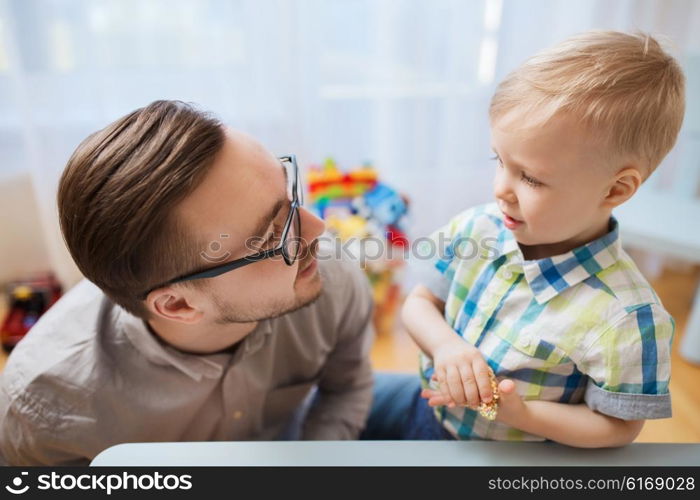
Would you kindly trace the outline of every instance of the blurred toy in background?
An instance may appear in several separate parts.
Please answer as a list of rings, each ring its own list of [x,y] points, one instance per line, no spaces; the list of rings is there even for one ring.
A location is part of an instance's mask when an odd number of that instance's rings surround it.
[[[333,159],[327,158],[323,165],[312,165],[307,173],[310,208],[320,217],[326,221],[327,230],[345,244],[352,255],[358,256],[371,284],[375,303],[375,328],[379,334],[390,333],[393,329],[400,297],[399,274],[404,264],[404,253],[409,244],[406,234],[406,219],[409,203],[407,199],[391,187],[379,181],[379,174],[370,162],[346,172],[341,171]],[[375,243],[375,247],[368,247],[370,243]]]
[[[61,286],[52,273],[45,273],[22,280],[15,281],[8,284],[7,289],[9,300],[9,308],[0,330],[0,336],[3,348],[9,353],[38,320],[41,315],[60,298],[62,291]]]
[[[384,227],[385,236],[390,243],[403,248],[408,246],[408,240],[405,234],[404,222],[404,217],[408,210],[407,202],[400,194],[391,188],[384,184],[377,184],[370,190],[365,192],[363,196],[356,198],[354,202],[359,214],[366,219],[379,224]]]
[[[344,173],[339,170],[333,159],[327,158],[323,166],[312,165],[307,175],[310,201],[312,206],[320,217],[325,219],[328,212],[332,212],[338,210],[352,212],[352,201],[358,196],[362,195],[377,184],[378,172],[370,165],[366,164],[348,173]]]

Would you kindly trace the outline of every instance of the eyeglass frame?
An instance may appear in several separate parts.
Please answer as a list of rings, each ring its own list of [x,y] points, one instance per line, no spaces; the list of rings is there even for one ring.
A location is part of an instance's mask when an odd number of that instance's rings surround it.
[[[150,288],[140,295],[141,300],[145,300],[149,293],[157,289],[177,283],[199,279],[212,278],[256,262],[281,255],[288,266],[293,265],[299,257],[299,250],[293,258],[287,252],[287,240],[294,218],[297,218],[299,225],[299,233],[301,233],[301,217],[298,210],[303,204],[303,194],[299,189],[300,183],[299,170],[295,155],[277,157],[281,163],[288,162],[293,166],[292,194],[289,213],[285,222],[280,239],[280,244],[274,248],[261,251],[211,268],[182,275]]]

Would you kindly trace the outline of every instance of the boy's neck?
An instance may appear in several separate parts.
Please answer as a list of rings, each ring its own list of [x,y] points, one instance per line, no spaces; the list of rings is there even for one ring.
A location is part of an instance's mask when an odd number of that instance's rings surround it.
[[[610,218],[609,216],[601,222],[589,228],[590,229],[565,241],[551,244],[533,245],[526,245],[519,243],[519,246],[523,254],[525,260],[537,260],[563,254],[588,243],[592,242],[610,232]]]

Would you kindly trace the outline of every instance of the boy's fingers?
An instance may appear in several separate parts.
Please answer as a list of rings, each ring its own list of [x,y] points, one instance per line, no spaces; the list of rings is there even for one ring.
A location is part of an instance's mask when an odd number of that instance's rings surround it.
[[[445,378],[445,372],[444,368],[437,368],[434,373],[432,377],[435,381],[442,382]]]
[[[427,389],[422,389],[420,396],[425,399],[433,398],[434,397],[441,396],[441,392],[432,389],[426,388]]]
[[[465,404],[471,407],[479,405],[479,390],[471,366],[467,365],[460,367],[461,382],[466,398],[464,401],[459,404]]]
[[[446,400],[441,396],[438,397],[429,399],[427,404],[431,407],[441,406],[445,406],[452,402]]]
[[[430,389],[423,389],[421,392],[421,397],[428,400],[428,404],[432,407],[437,406],[444,406],[450,404],[452,401],[448,398],[444,397],[441,392]]]
[[[436,370],[436,378],[438,385],[438,389],[441,393],[447,397],[449,397],[449,394],[447,386],[446,376],[444,368],[439,368],[441,369]]]
[[[428,403],[440,406],[447,405],[453,401],[444,397],[441,393],[433,391],[434,392],[430,392],[422,391],[421,396],[428,400]]]
[[[486,403],[492,400],[493,395],[492,392],[490,373],[488,366],[484,360],[479,358],[474,360],[473,367],[480,397],[480,400]]]
[[[503,395],[508,396],[515,392],[515,384],[513,380],[509,379],[503,379],[499,384],[499,390]]]
[[[465,397],[462,385],[462,381],[460,375],[460,371],[454,366],[449,366],[446,370],[448,395],[453,402],[459,405],[464,404],[465,400]]]

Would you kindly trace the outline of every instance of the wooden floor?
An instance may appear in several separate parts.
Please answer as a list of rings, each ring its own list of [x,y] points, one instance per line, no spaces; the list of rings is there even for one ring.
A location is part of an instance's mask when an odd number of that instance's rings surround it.
[[[652,283],[666,308],[676,318],[677,330],[673,346],[672,374],[670,386],[673,404],[673,417],[669,419],[655,420],[648,421],[637,440],[639,442],[700,442],[700,366],[687,363],[678,353],[679,341],[684,330],[695,289],[700,277],[700,268],[696,268],[691,271],[666,269],[660,277]],[[416,372],[418,351],[398,320],[392,332],[378,335],[372,353],[372,361],[375,369],[386,371]],[[0,372],[4,366],[7,355],[0,349]],[[3,311],[4,303],[0,308],[0,317],[4,316]]]

